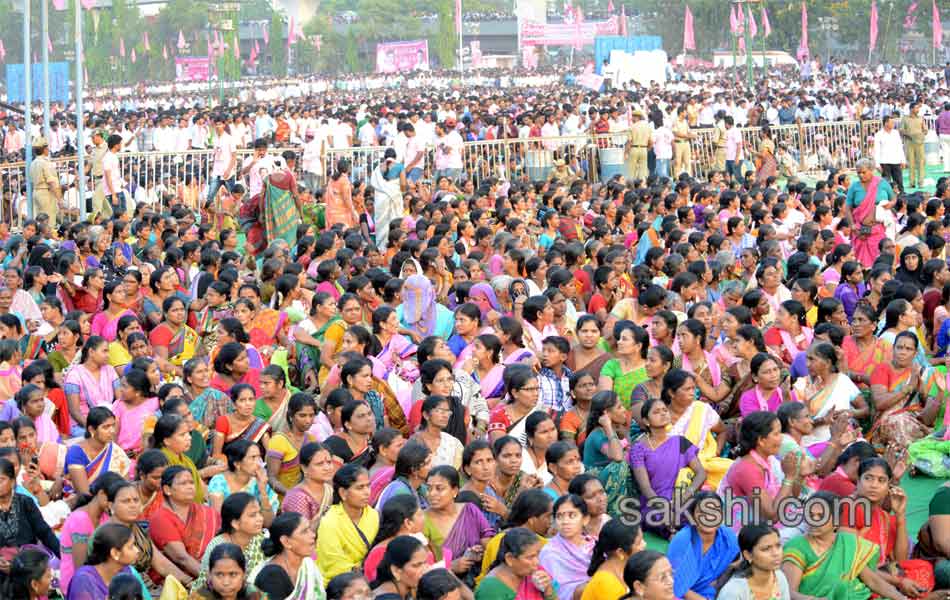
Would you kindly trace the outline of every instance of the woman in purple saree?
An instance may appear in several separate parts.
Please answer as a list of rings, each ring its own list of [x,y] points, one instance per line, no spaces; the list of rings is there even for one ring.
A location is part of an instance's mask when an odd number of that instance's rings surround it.
[[[455,501],[460,485],[459,473],[454,467],[443,465],[431,469],[427,478],[429,507],[425,512],[423,533],[430,542],[430,548],[437,562],[444,560],[453,564],[453,571],[464,581],[474,582],[474,578],[480,570],[480,562],[476,560],[470,569],[456,571],[454,561],[463,556],[466,552],[479,553],[496,532],[477,505],[468,502],[460,503]]]

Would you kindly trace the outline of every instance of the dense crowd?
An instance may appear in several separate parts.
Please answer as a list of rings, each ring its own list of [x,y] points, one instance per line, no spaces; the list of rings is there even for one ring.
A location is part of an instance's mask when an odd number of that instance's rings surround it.
[[[950,178],[929,185],[914,164],[931,113],[950,138],[949,85],[898,82],[863,67],[830,65],[796,84],[766,81],[736,96],[715,81],[680,80],[661,86],[587,91],[564,84],[509,89],[306,94],[295,100],[136,112],[104,111],[93,116],[88,165],[92,193],[87,217],[80,220],[66,194],[72,182],[50,159],[53,140],[32,136],[33,217],[0,232],[0,598],[164,599],[617,600],[950,598],[950,472],[949,314]],[[767,125],[792,111],[794,121],[882,117],[872,156],[859,156],[856,172],[835,171],[817,182],[789,175]],[[519,154],[478,179],[459,149],[467,139],[538,138],[559,157],[548,172],[530,171]],[[205,166],[183,160],[150,197],[120,168],[144,128],[149,145],[183,157],[198,147],[212,152]],[[607,134],[624,153],[624,172],[591,184],[591,166],[556,137],[580,133]],[[356,144],[387,147],[360,176],[346,158],[315,171],[315,156]],[[695,176],[690,140],[706,124],[722,132],[711,171]],[[735,136],[737,126],[763,125],[754,148]]]

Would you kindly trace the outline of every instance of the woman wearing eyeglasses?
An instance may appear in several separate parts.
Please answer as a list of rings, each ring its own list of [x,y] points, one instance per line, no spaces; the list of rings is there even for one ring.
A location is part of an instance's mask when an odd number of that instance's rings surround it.
[[[428,447],[432,454],[432,466],[448,465],[460,470],[464,448],[459,440],[445,431],[452,412],[450,400],[444,396],[432,395],[425,400],[422,407],[423,420],[420,429],[412,439],[418,440]],[[444,372],[437,376],[452,378],[451,372]]]

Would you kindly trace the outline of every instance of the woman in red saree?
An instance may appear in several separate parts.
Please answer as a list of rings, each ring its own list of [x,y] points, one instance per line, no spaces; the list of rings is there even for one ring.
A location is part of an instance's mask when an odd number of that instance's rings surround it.
[[[161,485],[164,496],[164,503],[154,512],[149,521],[149,534],[158,550],[165,554],[177,567],[196,578],[201,568],[200,561],[208,545],[219,529],[221,522],[220,516],[212,507],[194,502],[196,489],[192,473],[186,468],[174,465],[166,468],[162,475]]]
[[[856,167],[858,178],[849,187],[846,198],[844,218],[853,223],[851,244],[856,257],[865,268],[870,268],[880,253],[879,243],[885,238],[885,226],[876,218],[875,211],[877,205],[887,203],[894,200],[896,196],[889,182],[874,174],[874,163],[868,159],[858,160]]]
[[[324,199],[326,206],[326,221],[327,227],[341,222],[346,230],[355,227],[358,222],[358,214],[363,211],[362,206],[354,206],[353,189],[350,179],[350,161],[344,158],[339,160],[336,172],[327,184],[324,194]]]
[[[855,499],[860,501],[854,503],[842,502],[840,526],[843,531],[851,531],[858,536],[879,546],[877,574],[909,597],[920,597],[929,591],[919,585],[916,570],[920,568],[916,561],[908,563],[910,545],[906,521],[907,496],[901,487],[892,484],[893,473],[885,458],[875,457],[862,461],[859,469]],[[890,512],[881,507],[885,500],[890,501]],[[884,568],[890,563],[894,563],[901,569]],[[871,507],[870,515],[864,514],[868,503]],[[934,581],[931,573],[929,580]]]

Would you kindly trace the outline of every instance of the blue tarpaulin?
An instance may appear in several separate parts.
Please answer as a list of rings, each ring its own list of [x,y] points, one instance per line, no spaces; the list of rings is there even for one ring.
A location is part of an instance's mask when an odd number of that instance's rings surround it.
[[[50,100],[54,102],[65,103],[69,102],[71,90],[70,73],[70,62],[50,62],[49,66],[50,88]],[[24,64],[6,64],[6,82],[8,102],[15,103],[21,103],[25,101]],[[43,90],[43,75],[41,63],[34,63],[31,68],[32,88],[32,101],[41,101]]]
[[[602,65],[604,60],[609,60],[611,51],[616,50],[621,50],[632,54],[637,51],[650,51],[662,49],[662,38],[659,36],[632,36],[628,37],[616,36],[599,36],[595,38],[595,62],[597,74],[601,74]]]

